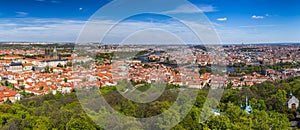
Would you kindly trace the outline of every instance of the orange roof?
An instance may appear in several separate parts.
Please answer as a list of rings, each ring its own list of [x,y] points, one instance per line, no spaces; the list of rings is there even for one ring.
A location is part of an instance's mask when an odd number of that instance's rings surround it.
[[[35,59],[41,61],[46,60],[51,60],[51,58],[37,58]]]
[[[11,60],[0,60],[0,63],[11,63]]]
[[[75,58],[71,57],[65,57],[69,60],[73,60]]]
[[[23,57],[19,56],[13,55],[10,55],[2,57],[4,59],[21,59]]]
[[[2,89],[4,90],[0,90],[0,98],[11,97],[15,96],[18,92],[17,92],[13,90],[7,89]]]
[[[22,66],[32,66],[34,64],[30,63],[22,63]]]

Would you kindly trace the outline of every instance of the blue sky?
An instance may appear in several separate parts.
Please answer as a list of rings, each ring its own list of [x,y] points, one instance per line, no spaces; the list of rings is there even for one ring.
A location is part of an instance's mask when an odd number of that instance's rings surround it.
[[[300,0],[200,0],[190,0],[190,2],[196,5],[205,14],[212,24],[223,43],[243,43],[280,42],[300,42]],[[101,7],[109,2],[109,0],[0,0],[0,41],[23,41],[44,42],[75,42],[81,30],[93,14]],[[165,10],[166,12],[179,14],[183,16],[188,16],[196,11],[183,5],[172,9]],[[165,17],[159,17],[147,14],[142,17],[134,17],[132,20],[139,21],[139,25],[147,18],[152,20],[151,22],[163,23],[166,24]],[[115,14],[122,14],[122,12],[118,12],[118,9],[114,9]],[[105,20],[113,20],[112,16],[107,17]],[[143,8],[145,5],[141,5]]]

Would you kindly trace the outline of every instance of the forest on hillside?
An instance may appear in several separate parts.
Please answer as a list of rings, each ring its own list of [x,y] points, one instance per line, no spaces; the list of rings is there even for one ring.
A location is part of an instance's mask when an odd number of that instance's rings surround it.
[[[299,98],[300,90],[300,77],[273,82],[265,82],[261,84],[257,84],[251,87],[245,87],[240,90],[236,89],[226,89],[223,94],[221,102],[217,107],[222,114],[218,116],[212,116],[207,120],[205,122],[199,123],[199,116],[209,90],[207,89],[199,90],[197,98],[191,110],[183,120],[171,129],[185,129],[187,130],[194,129],[260,129],[264,130],[271,129],[276,129],[280,130],[284,129],[288,129],[290,125],[289,121],[294,119],[296,114],[300,110],[294,111],[290,110],[286,105],[286,100],[291,90],[295,97]],[[86,113],[76,97],[76,93],[74,92],[64,95],[60,93],[51,96],[51,94],[33,98],[22,100],[14,104],[7,103],[0,105],[0,129],[19,130],[27,129],[50,130],[66,130],[64,129],[73,130],[93,130],[102,129],[101,126],[97,125]],[[142,104],[133,102],[123,97],[118,92],[115,87],[107,87],[100,90],[109,104],[116,110],[125,115],[135,117],[143,118],[153,116],[161,113],[171,107],[178,95],[178,87],[170,87],[154,102]],[[240,104],[245,104],[246,95],[249,99],[249,102],[252,106],[253,110],[251,114],[249,114],[240,108]],[[167,122],[162,121],[162,123],[152,126],[145,126],[152,129],[162,129],[166,128],[163,124],[167,124]],[[141,125],[133,121],[127,121],[128,123],[127,129]],[[103,110],[101,106],[95,106],[93,110],[89,110],[95,112]],[[92,100],[88,105],[95,105]],[[174,114],[176,118],[176,111]],[[118,129],[117,125],[115,128]]]

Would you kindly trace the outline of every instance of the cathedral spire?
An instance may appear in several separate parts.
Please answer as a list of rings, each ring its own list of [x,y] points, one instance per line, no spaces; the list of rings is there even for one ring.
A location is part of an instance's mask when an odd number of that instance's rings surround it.
[[[56,54],[57,50],[55,45],[53,52],[55,52]]]

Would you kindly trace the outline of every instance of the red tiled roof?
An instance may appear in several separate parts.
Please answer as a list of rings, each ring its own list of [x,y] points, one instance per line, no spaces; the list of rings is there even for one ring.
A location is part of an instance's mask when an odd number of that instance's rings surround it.
[[[15,96],[18,92],[17,92],[13,90],[7,89],[2,89],[4,90],[0,90],[0,98],[11,97]]]

